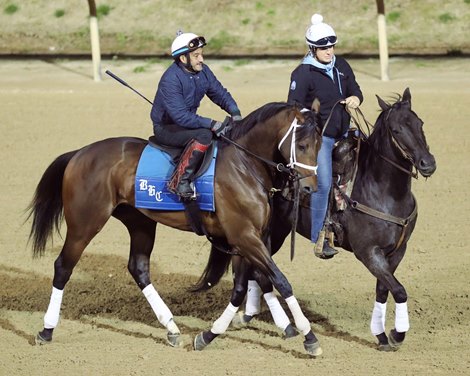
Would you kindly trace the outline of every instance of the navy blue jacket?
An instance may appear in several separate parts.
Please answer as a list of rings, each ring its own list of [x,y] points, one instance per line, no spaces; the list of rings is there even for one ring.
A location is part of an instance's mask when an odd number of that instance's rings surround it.
[[[158,86],[150,116],[155,127],[161,124],[175,124],[187,128],[210,128],[212,119],[200,116],[196,114],[198,108],[202,99],[206,95],[216,104],[231,115],[239,114],[239,110],[235,101],[230,94],[217,79],[207,65],[203,65],[202,71],[195,73],[191,73],[186,70],[179,63],[175,62],[163,73]]]
[[[320,114],[323,124],[325,124],[333,106],[338,100],[346,98],[353,95],[358,97],[362,104],[363,96],[354,74],[349,64],[342,58],[337,56],[333,70],[333,80],[324,70],[309,64],[301,64],[291,73],[291,82],[288,97],[288,103],[297,103],[301,106],[310,109],[315,98],[320,101]],[[338,139],[348,130],[350,122],[350,117],[345,109],[345,105],[337,104],[324,134],[326,136]]]

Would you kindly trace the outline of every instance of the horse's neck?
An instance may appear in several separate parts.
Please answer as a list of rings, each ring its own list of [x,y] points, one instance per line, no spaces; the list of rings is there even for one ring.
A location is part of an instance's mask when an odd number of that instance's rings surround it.
[[[220,160],[224,167],[230,169],[232,174],[242,180],[251,179],[254,175],[256,180],[260,183],[267,189],[272,188],[273,180],[272,168],[264,161],[274,161],[277,151],[277,142],[275,132],[271,129],[261,126],[259,126],[236,140],[236,143],[244,149],[244,151],[235,145],[230,145],[220,151],[225,155]]]
[[[236,142],[241,145],[248,150],[261,157],[269,160],[273,160],[277,150],[278,141],[276,137],[276,133],[273,128],[268,126],[268,122],[253,129],[245,135]]]
[[[362,148],[360,153],[358,170],[353,193],[360,195],[362,200],[368,200],[369,198],[382,199],[384,200],[389,197],[393,197],[393,199],[398,201],[407,200],[411,197],[411,176],[395,166],[382,157],[384,157],[396,163],[406,169],[411,169],[411,165],[403,157],[392,143],[389,138],[384,138],[384,142],[381,148],[376,150],[369,145]]]

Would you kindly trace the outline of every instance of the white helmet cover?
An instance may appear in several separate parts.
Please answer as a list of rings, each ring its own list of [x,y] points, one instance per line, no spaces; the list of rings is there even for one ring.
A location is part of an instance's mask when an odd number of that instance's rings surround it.
[[[311,24],[307,30],[305,36],[307,45],[314,47],[321,47],[332,46],[337,43],[337,38],[335,32],[331,26],[323,22],[323,17],[319,14],[314,14],[311,18]]]
[[[193,51],[206,45],[205,38],[197,35],[193,33],[179,33],[172,43],[171,48],[171,53],[172,57],[177,57],[188,52]]]

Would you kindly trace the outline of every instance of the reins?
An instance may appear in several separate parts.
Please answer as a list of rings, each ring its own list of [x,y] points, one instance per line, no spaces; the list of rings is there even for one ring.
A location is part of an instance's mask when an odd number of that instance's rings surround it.
[[[271,167],[275,168],[277,171],[290,174],[292,173],[292,169],[289,168],[285,166],[281,163],[276,163],[270,160],[256,154],[229,138],[224,135],[221,135],[221,138],[225,141],[231,144],[236,147],[236,148],[241,150],[247,154],[263,162]]]

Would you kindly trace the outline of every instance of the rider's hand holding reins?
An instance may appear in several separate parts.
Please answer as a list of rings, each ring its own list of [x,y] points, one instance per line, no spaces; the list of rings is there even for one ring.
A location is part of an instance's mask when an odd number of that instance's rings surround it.
[[[214,136],[219,137],[226,134],[225,133],[231,128],[231,119],[228,115],[223,122],[213,120],[211,123],[211,131],[216,135]]]
[[[346,104],[346,106],[352,109],[353,109],[357,108],[360,104],[360,99],[356,96],[350,96],[340,103]]]

